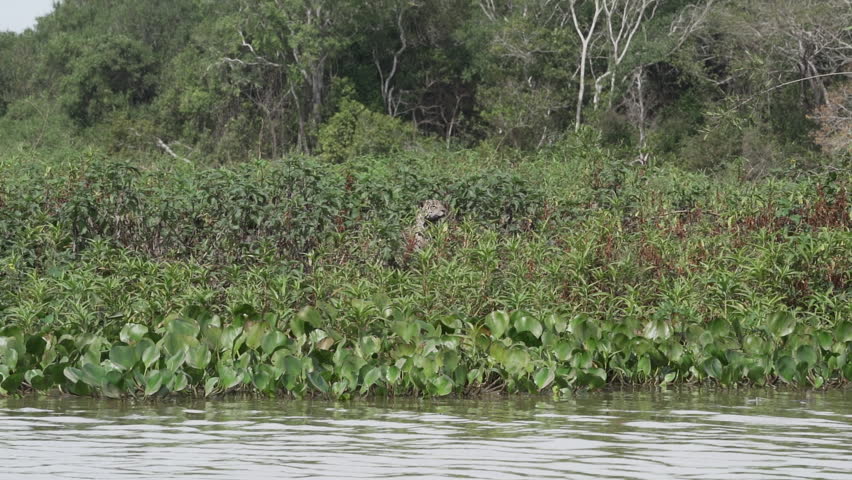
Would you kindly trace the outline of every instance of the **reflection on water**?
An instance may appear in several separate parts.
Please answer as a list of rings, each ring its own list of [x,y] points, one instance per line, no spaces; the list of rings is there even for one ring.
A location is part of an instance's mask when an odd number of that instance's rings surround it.
[[[348,402],[261,400],[254,399],[139,403],[78,399],[0,399],[0,478],[255,478],[453,478],[508,479],[514,478],[723,479],[852,479],[852,404],[848,393],[775,393],[763,390],[744,393],[692,391],[688,392],[619,392],[587,394],[560,401],[542,397],[483,400]]]

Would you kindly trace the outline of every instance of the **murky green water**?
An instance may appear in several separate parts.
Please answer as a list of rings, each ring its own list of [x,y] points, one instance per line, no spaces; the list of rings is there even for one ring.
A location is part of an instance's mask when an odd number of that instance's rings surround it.
[[[495,479],[527,478],[710,479],[852,479],[852,392],[788,393],[753,391],[747,394],[692,391],[683,393],[598,393],[557,401],[544,398],[517,398],[488,400],[348,402],[343,403],[267,400],[223,400],[149,404],[78,399],[0,399],[0,478],[303,478],[462,478]]]

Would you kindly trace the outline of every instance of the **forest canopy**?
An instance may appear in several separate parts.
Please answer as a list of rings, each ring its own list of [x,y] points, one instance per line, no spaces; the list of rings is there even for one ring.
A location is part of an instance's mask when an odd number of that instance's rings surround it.
[[[358,155],[422,149],[478,147],[531,150],[555,143],[580,128],[596,128],[605,144],[623,147],[644,159],[650,152],[685,167],[712,170],[740,158],[759,171],[820,154],[849,157],[852,50],[852,7],[849,0],[423,0],[147,0],[63,0],[26,33],[0,33],[0,125],[8,141],[33,145],[65,138],[67,130],[119,150],[163,150],[178,158],[194,156],[216,162],[278,156],[295,151],[317,154],[336,162]]]

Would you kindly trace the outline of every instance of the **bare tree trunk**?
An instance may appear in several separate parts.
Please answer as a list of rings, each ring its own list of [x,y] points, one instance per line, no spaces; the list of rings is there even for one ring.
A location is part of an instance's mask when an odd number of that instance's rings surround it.
[[[579,130],[581,124],[583,103],[585,88],[585,76],[586,64],[588,60],[589,47],[603,6],[601,0],[594,0],[595,6],[594,15],[586,33],[584,34],[579,24],[576,9],[578,0],[570,0],[569,6],[572,19],[574,25],[581,42],[580,73],[578,98],[577,100],[575,120],[575,132]]]

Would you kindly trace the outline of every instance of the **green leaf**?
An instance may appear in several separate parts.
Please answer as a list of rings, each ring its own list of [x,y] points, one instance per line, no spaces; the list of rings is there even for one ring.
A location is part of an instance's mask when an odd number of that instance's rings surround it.
[[[328,384],[319,371],[315,371],[308,374],[308,378],[310,382],[315,388],[321,392],[325,393],[329,393],[329,386]]]
[[[400,368],[393,366],[389,366],[387,369],[386,376],[387,382],[392,385],[396,383],[399,380],[401,372]]]
[[[777,312],[770,315],[768,319],[767,326],[769,332],[777,338],[784,337],[791,334],[794,330],[796,325],[796,320],[794,316],[791,312]]]
[[[839,342],[848,342],[852,341],[852,321],[841,321],[835,329],[835,339]]]
[[[381,369],[377,367],[374,367],[367,372],[364,376],[364,379],[361,388],[361,394],[366,393],[369,389],[381,376]]]
[[[146,368],[149,368],[155,364],[159,360],[160,356],[159,348],[153,343],[148,346],[142,355],[142,361]]]
[[[432,379],[430,382],[433,387],[432,394],[438,396],[445,396],[451,393],[454,385],[452,379],[446,375],[442,375]]]
[[[281,346],[286,344],[288,339],[286,335],[282,332],[277,330],[272,330],[265,335],[262,342],[262,349],[265,354],[270,355]]]
[[[250,323],[245,329],[245,337],[246,335],[245,345],[252,350],[256,350],[260,347],[269,327],[264,323]]]
[[[554,349],[554,353],[556,357],[559,361],[567,361],[571,358],[574,347],[574,345],[568,342],[559,342]]]
[[[393,322],[391,330],[403,340],[407,343],[409,342],[419,334],[419,327],[414,320],[400,320]]]
[[[188,347],[180,350],[173,355],[166,359],[166,369],[170,372],[175,373],[183,365],[185,361],[187,356]]]
[[[73,383],[76,383],[81,381],[83,374],[81,370],[77,368],[73,367],[66,367],[63,372],[64,376]]]
[[[574,336],[584,343],[588,340],[599,337],[599,330],[596,325],[592,322],[591,318],[585,315],[578,315],[572,319],[570,323],[572,332]]]
[[[159,370],[154,370],[147,373],[145,380],[145,396],[150,396],[156,393],[161,389],[163,382],[165,376],[163,371]]]
[[[717,358],[711,357],[704,361],[701,365],[703,370],[709,377],[717,379],[721,378],[723,367],[721,361]]]
[[[132,369],[138,360],[136,348],[129,346],[114,346],[110,349],[109,356],[110,360],[120,367],[124,371]]]
[[[310,325],[315,328],[320,328],[324,326],[321,312],[317,309],[311,306],[307,306],[302,309],[296,316],[295,318],[301,321],[302,325],[306,324]],[[294,334],[301,335],[299,334],[294,331]]]
[[[167,325],[167,331],[179,336],[196,337],[200,331],[200,327],[196,321],[192,319],[173,318]]]
[[[174,392],[179,392],[187,388],[188,384],[188,378],[186,374],[182,372],[176,372],[172,377],[167,387],[169,391]]]
[[[646,375],[644,376],[649,376],[651,372],[651,366],[650,359],[648,356],[644,356],[638,361],[637,368],[637,372]]]
[[[643,336],[652,340],[666,340],[671,336],[672,330],[670,325],[665,321],[661,319],[656,319],[647,323],[644,329]]]
[[[523,312],[516,312],[512,316],[514,320],[514,328],[518,333],[529,332],[538,339],[543,331],[543,326],[537,319]]]
[[[585,369],[577,375],[577,383],[592,389],[602,388],[606,383],[607,376],[606,371],[600,368],[593,368],[589,369]]]
[[[190,347],[186,356],[186,363],[191,367],[200,370],[206,368],[212,358],[212,354],[205,345],[200,344],[193,347]]]
[[[219,377],[212,377],[207,379],[204,389],[205,391],[205,397],[209,397],[216,387],[219,381]]]
[[[818,355],[816,351],[812,346],[808,345],[800,345],[794,353],[795,358],[799,365],[806,365],[808,369],[814,367],[817,363]]]
[[[365,336],[360,339],[358,344],[361,354],[362,358],[367,359],[371,358],[374,354],[379,352],[381,348],[381,340],[374,336]]]
[[[148,331],[147,327],[142,325],[131,323],[129,323],[124,326],[120,332],[119,337],[122,343],[131,344],[140,341]]]
[[[510,318],[509,314],[504,311],[494,311],[486,317],[485,323],[494,338],[501,338],[509,326]]]
[[[796,367],[797,365],[795,361],[792,357],[786,355],[777,359],[775,363],[775,369],[777,374],[784,380],[789,383],[793,381],[796,373]]]
[[[217,366],[217,372],[220,379],[220,385],[224,390],[228,390],[240,383],[241,377],[236,370],[230,366],[220,362]]]
[[[670,373],[665,374],[663,382],[662,381],[661,385],[667,385],[674,381],[677,377],[677,373],[675,372],[670,372]]]
[[[243,329],[242,326],[230,325],[225,327],[221,334],[219,338],[219,347],[220,351],[225,351],[230,350],[234,348],[234,344],[236,340],[241,334]]]
[[[539,391],[545,388],[553,382],[555,378],[555,369],[545,367],[540,369],[535,373],[534,377],[534,381]]]

